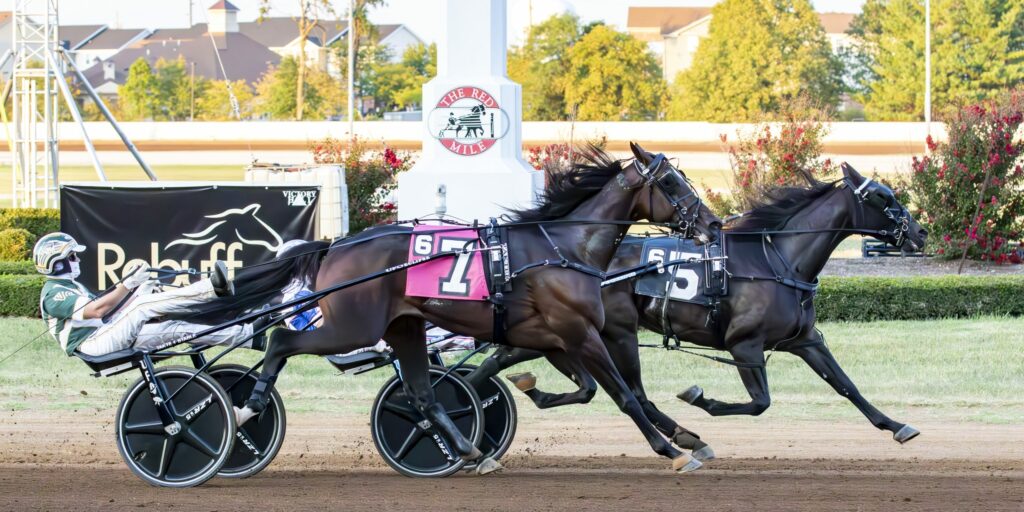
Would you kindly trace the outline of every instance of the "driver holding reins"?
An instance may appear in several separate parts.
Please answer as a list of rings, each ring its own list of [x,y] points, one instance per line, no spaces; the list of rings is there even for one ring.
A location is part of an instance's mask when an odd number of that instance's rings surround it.
[[[159,282],[151,278],[151,268],[143,262],[128,268],[127,277],[106,292],[97,297],[76,280],[80,274],[80,263],[77,254],[87,249],[71,236],[60,232],[44,235],[34,246],[33,258],[37,271],[47,277],[40,296],[41,314],[51,334],[69,356],[77,352],[92,356],[102,355],[132,347],[140,349],[154,349],[162,344],[206,329],[210,326],[176,320],[152,321],[168,314],[187,311],[192,306],[223,296],[233,295],[234,287],[223,261],[216,261],[210,277],[184,287],[161,291]],[[253,334],[252,324],[229,326],[192,342],[201,344],[226,345]]]

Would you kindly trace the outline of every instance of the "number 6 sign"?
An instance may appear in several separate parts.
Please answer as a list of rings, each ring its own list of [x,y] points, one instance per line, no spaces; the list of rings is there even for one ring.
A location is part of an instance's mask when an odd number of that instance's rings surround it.
[[[488,294],[484,271],[482,254],[478,252],[462,252],[458,254],[440,258],[408,269],[407,276],[406,295],[412,296],[461,300],[485,300]],[[410,241],[409,262],[442,252],[455,251],[478,247],[478,237],[475,230],[453,227],[447,228],[443,226],[419,225],[414,228]]]

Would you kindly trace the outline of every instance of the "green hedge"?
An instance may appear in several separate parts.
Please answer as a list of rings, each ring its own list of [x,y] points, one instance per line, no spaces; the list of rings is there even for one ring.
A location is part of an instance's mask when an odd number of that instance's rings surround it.
[[[23,275],[27,274],[32,275],[38,275],[34,265],[34,264],[31,260],[25,260],[21,261],[0,261],[0,275]]]
[[[1024,315],[1024,276],[930,276],[905,278],[865,277],[828,277],[822,279],[822,285],[815,303],[818,321],[832,321],[917,320],[935,318],[970,317],[982,315],[1015,316]],[[0,275],[0,316],[37,316],[39,294],[44,278],[38,275]],[[17,262],[22,266],[32,269],[29,262]]]
[[[0,316],[39,316],[38,305],[40,293],[45,278],[40,275],[0,275]]]
[[[0,229],[16,228],[25,229],[30,232],[37,238],[47,233],[60,230],[60,216],[59,209],[13,208],[0,208]]]
[[[9,228],[5,229],[0,229],[0,260],[9,261],[21,261],[30,258],[36,239],[32,233],[27,230],[20,228]]]
[[[875,277],[824,277],[815,303],[818,319],[833,321],[913,320],[919,319],[965,317],[984,315],[1011,316],[1024,315],[1024,276],[1016,275],[994,276],[959,276],[952,275],[903,278]]]

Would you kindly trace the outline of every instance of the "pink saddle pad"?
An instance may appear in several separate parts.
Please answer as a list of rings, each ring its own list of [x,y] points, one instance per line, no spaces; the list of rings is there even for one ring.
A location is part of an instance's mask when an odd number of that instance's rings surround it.
[[[438,258],[432,261],[411,267],[407,271],[406,295],[412,296],[458,300],[485,300],[488,295],[483,263],[483,256],[481,252],[468,253]],[[468,244],[474,248],[480,246],[476,230],[432,225],[419,225],[414,228],[410,242],[408,258],[412,261],[441,252],[463,249]]]

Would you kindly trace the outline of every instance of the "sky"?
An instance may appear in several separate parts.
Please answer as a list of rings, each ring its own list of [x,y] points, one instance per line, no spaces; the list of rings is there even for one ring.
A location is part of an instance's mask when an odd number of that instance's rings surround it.
[[[60,24],[106,24],[112,27],[131,28],[178,28],[188,26],[190,0],[59,0]],[[527,24],[528,4],[532,1],[535,19],[545,12],[562,9],[565,4],[585,21],[603,20],[610,24],[624,29],[629,6],[710,6],[715,0],[507,0],[509,11],[509,40],[514,44]],[[429,43],[437,41],[441,35],[440,5],[443,0],[386,0],[386,6],[372,10],[369,18],[376,23],[403,23],[423,40]],[[858,12],[864,0],[811,0],[817,11]],[[250,21],[257,17],[260,0],[229,0],[240,8],[239,21]],[[270,0],[271,16],[286,16],[295,13],[298,0]],[[193,19],[196,24],[206,22],[206,8],[217,0],[191,0],[193,7]],[[344,13],[349,3],[345,0],[332,0],[337,12]],[[11,10],[14,0],[0,0],[0,10]]]

